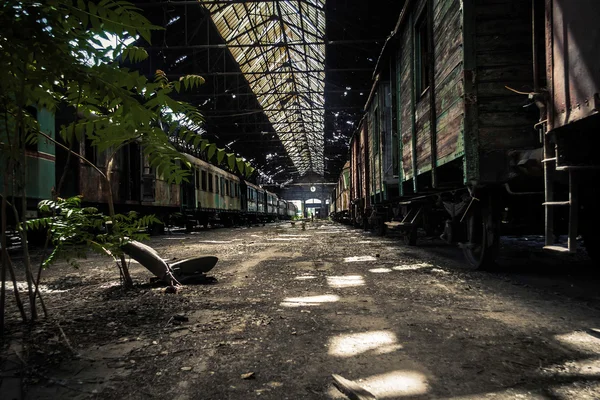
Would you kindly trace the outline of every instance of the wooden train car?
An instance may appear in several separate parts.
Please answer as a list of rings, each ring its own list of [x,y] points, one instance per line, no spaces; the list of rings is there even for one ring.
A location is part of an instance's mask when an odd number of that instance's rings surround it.
[[[369,143],[367,139],[367,127],[364,117],[360,123],[358,129],[351,139],[350,146],[350,202],[349,211],[351,223],[357,227],[368,228],[368,216],[370,215],[371,197],[367,195],[367,188],[370,188],[369,147]]]
[[[372,90],[365,108],[365,116],[351,141],[351,218],[355,224],[372,228],[382,234],[389,228],[404,231],[408,244],[415,244],[419,227],[431,234],[438,233],[449,242],[459,242],[469,263],[476,267],[490,265],[497,254],[501,225],[519,226],[541,232],[543,203],[546,208],[547,249],[559,249],[551,243],[560,230],[555,230],[553,214],[556,207],[567,205],[571,246],[560,249],[574,251],[576,232],[582,232],[596,242],[590,228],[578,229],[577,216],[580,209],[595,210],[591,202],[595,195],[579,198],[583,182],[590,188],[597,177],[598,153],[593,150],[589,132],[595,130],[600,72],[594,62],[593,41],[585,37],[582,29],[564,30],[585,12],[592,19],[599,16],[600,5],[571,3],[567,1],[521,0],[410,0],[405,3],[397,24],[378,61]],[[569,171],[567,180],[550,174],[555,171]],[[544,176],[547,196],[544,202]],[[574,176],[588,174],[585,179]]]
[[[350,223],[350,216],[349,212],[350,208],[350,162],[347,162],[343,168],[338,181],[332,192],[330,200],[330,217],[335,221],[346,223]]]

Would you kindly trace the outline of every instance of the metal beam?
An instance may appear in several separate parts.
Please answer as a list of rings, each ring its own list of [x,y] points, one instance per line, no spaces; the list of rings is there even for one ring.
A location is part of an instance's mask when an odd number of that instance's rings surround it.
[[[271,111],[275,112],[290,111],[317,111],[322,110],[327,111],[348,110],[350,109],[361,110],[364,108],[361,106],[344,106],[340,107],[324,107],[304,108],[296,109],[298,108],[288,109],[275,108],[269,109],[250,109],[234,110],[234,114],[252,112],[256,112]],[[231,110],[218,111],[214,110],[198,109],[202,113],[210,113],[206,115],[205,116],[210,118],[210,114],[219,115],[225,113],[231,113]]]
[[[225,76],[248,75],[268,75],[291,74],[299,74],[316,73],[327,72],[325,73],[333,72],[337,72],[341,73],[346,72],[371,72],[374,70],[371,68],[330,68],[332,69],[318,70],[308,70],[268,71],[246,72],[214,72],[204,73],[200,71],[196,72],[190,72],[190,74],[195,73],[203,77],[210,76]],[[168,79],[178,79],[183,76],[187,76],[184,74],[167,74]]]
[[[134,5],[138,7],[142,7],[169,6],[175,6],[196,5],[200,6],[209,5],[229,5],[249,3],[272,3],[280,0],[177,0],[175,1],[163,1],[140,3],[134,3]],[[306,4],[312,7],[320,10],[324,10],[324,7],[320,7],[305,0],[301,0]]]
[[[150,46],[144,47],[147,51],[168,50],[178,50],[211,49],[241,48],[256,47],[281,47],[325,45],[341,45],[364,44],[376,43],[385,41],[385,39],[357,39],[353,40],[335,40],[321,41],[301,42],[275,43],[270,42],[266,43],[230,44],[225,43],[194,45],[157,46]]]

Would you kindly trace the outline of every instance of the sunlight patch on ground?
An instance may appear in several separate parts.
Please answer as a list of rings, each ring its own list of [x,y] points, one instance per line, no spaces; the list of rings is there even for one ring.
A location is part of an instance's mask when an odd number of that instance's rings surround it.
[[[107,282],[99,286],[99,288],[104,289],[119,286],[122,284],[120,281],[116,280],[117,281],[113,281]]]
[[[353,381],[363,387],[378,399],[395,399],[403,397],[417,396],[425,394],[429,391],[429,387],[426,377],[421,373],[415,371],[403,370],[399,370],[391,372],[372,376],[362,379]],[[339,391],[332,386],[328,392],[329,397],[335,399],[347,399]]]
[[[310,275],[301,275],[303,276],[298,276],[293,279],[298,280],[307,280],[316,279],[317,277],[318,276]]]
[[[364,286],[365,282],[363,277],[359,275],[349,275],[347,276],[328,276],[327,281],[328,285],[333,288],[338,288],[351,287]]]
[[[547,397],[545,398],[560,399],[587,400],[598,399],[597,394],[600,390],[600,383],[596,382],[583,380],[575,383],[577,384],[568,384],[547,388],[548,394],[553,397]]]
[[[373,242],[368,240],[367,240],[365,241],[359,241],[355,243],[357,244],[369,244]]]
[[[547,400],[547,397],[541,395],[535,394],[530,391],[519,389],[510,388],[505,390],[494,392],[487,392],[471,394],[462,395],[450,397],[444,397],[443,400],[483,400],[481,399],[498,400],[512,399],[519,400]]]
[[[600,338],[583,331],[576,331],[568,333],[554,336],[556,340],[570,348],[587,353],[598,354],[600,355]]]
[[[572,376],[577,376],[596,377],[600,376],[600,358],[592,358],[594,359],[589,359],[568,361],[563,364],[551,366],[544,369],[543,374],[549,376],[557,376],[557,375],[565,377]]]
[[[351,257],[348,257],[344,258],[344,262],[348,263],[349,262],[360,262],[373,261],[377,261],[377,258],[376,258],[372,256],[355,256]]]
[[[429,388],[424,374],[414,371],[399,370],[388,373],[375,375],[362,380],[361,383],[368,390],[379,399],[395,398],[401,396],[413,396],[425,394]]]
[[[231,241],[225,241],[207,240],[200,240],[202,241],[198,241],[195,243],[199,243],[216,244],[228,244],[233,242]]]
[[[409,264],[392,267],[393,270],[400,271],[405,271],[416,270],[424,268],[428,268],[433,267],[433,265],[428,263],[417,263],[413,264]]]
[[[375,269],[370,269],[369,272],[374,273],[387,273],[392,272],[392,269],[388,268],[373,268]]]
[[[166,237],[161,239],[168,240],[183,240],[192,239],[189,237]]]
[[[335,357],[347,358],[371,351],[376,354],[385,354],[393,352],[402,348],[397,342],[396,336],[393,332],[387,331],[370,331],[359,333],[343,334],[330,338],[328,346],[329,349],[328,354]]]
[[[283,237],[296,237],[294,238],[303,237],[310,237],[310,235],[302,235],[286,234],[278,234],[278,236]]]
[[[297,237],[293,238],[272,238],[266,239],[269,241],[305,241],[309,239],[307,238],[302,238]]]
[[[38,285],[39,292],[44,293],[60,293],[67,292],[71,289],[55,289],[51,288],[47,285],[43,284]],[[28,289],[27,282],[23,281],[17,281],[17,288],[19,292],[26,292]],[[6,283],[6,290],[12,292],[14,288],[12,282],[8,281]]]
[[[291,298],[287,298],[279,305],[286,307],[295,307],[310,306],[314,306],[325,303],[330,303],[339,301],[339,296],[335,295],[315,295],[317,296],[297,297]]]

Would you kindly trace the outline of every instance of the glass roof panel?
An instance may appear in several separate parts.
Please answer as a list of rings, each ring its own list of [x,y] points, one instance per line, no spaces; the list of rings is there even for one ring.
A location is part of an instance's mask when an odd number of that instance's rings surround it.
[[[258,1],[225,4],[208,0],[204,6],[211,12],[212,19],[226,43],[237,46],[228,48],[240,67],[298,171],[302,175],[310,171],[324,175],[324,136],[325,22],[325,0],[282,0]]]

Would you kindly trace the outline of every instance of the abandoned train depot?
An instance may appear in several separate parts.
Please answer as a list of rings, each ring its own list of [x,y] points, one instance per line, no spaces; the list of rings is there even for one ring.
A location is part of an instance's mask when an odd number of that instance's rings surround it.
[[[600,82],[600,1],[584,0],[6,0],[0,6],[0,400],[45,399],[171,399],[184,400],[311,399],[600,400],[600,180]]]

